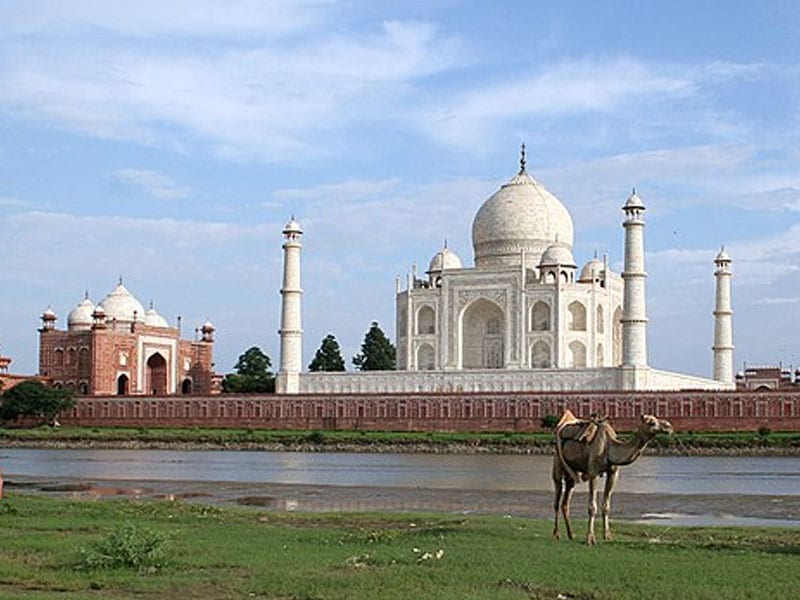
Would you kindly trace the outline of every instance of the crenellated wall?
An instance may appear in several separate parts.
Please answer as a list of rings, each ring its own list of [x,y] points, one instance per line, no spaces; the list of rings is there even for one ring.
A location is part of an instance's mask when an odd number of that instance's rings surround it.
[[[800,430],[800,392],[695,392],[514,393],[376,394],[254,395],[140,397],[85,397],[79,399],[75,408],[60,417],[61,424],[90,426],[205,427],[236,427],[278,429],[342,429],[419,431],[542,431],[541,418],[550,415],[560,415],[566,407],[581,417],[595,413],[609,416],[619,430],[633,428],[640,414],[653,414],[671,421],[676,430],[752,430],[765,427],[775,431]]]

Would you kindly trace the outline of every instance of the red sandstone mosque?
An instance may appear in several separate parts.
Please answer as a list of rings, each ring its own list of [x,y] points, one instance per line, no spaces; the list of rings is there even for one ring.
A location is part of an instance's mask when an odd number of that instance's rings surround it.
[[[41,316],[39,363],[39,375],[51,381],[55,387],[74,389],[79,395],[206,395],[218,392],[213,371],[214,326],[207,320],[196,332],[194,340],[181,339],[180,322],[174,328],[156,310],[152,303],[147,310],[125,287],[120,279],[119,284],[95,306],[87,294],[67,316],[67,329],[57,329],[57,314],[49,307]]]

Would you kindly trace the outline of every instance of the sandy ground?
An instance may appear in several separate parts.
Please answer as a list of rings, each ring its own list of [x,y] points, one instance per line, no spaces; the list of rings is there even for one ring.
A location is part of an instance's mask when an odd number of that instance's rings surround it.
[[[552,518],[552,493],[542,491],[494,491],[376,487],[356,487],[278,484],[177,481],[57,479],[16,476],[5,481],[7,492],[21,492],[90,499],[120,497],[166,499],[227,505],[248,506],[281,511],[416,511],[467,514],[496,514],[545,519]],[[736,495],[685,495],[616,493],[613,500],[612,518],[617,520],[640,521],[673,525],[771,525],[800,526],[800,496]],[[587,492],[585,484],[575,495],[572,507],[573,519],[583,521],[586,513]]]

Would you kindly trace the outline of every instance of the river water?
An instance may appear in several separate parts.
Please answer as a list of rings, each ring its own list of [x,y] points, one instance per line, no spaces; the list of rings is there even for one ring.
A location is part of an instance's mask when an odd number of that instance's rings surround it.
[[[380,488],[388,490],[442,490],[484,493],[551,492],[550,472],[552,460],[550,456],[419,454],[311,453],[299,452],[131,450],[0,449],[0,467],[8,481],[20,477],[35,479],[174,482],[187,481],[204,483],[208,489],[225,483],[248,484],[268,484],[334,488]],[[622,470],[617,492],[637,495],[738,497],[800,497],[800,459],[793,457],[677,457],[647,456]],[[782,515],[797,522],[798,515]]]

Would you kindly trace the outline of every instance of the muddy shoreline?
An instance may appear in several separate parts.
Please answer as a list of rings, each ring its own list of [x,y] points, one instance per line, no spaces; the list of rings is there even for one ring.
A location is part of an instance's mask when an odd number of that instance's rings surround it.
[[[48,478],[9,474],[6,478],[6,491],[12,493],[29,493],[94,501],[113,498],[179,501],[225,506],[239,506],[278,511],[341,512],[441,512],[463,514],[495,514],[540,519],[552,519],[553,494],[547,491],[513,490],[499,491],[416,488],[190,481],[186,480],[170,481],[79,478]],[[671,525],[738,525],[742,524],[800,526],[800,496],[718,494],[643,494],[619,492],[614,495],[612,515],[615,520]],[[573,512],[576,522],[583,522],[587,500],[586,485],[577,490],[573,502]]]
[[[216,442],[128,440],[36,440],[2,439],[0,443],[0,448],[78,449],[169,450],[186,450],[201,451],[205,450],[311,452],[397,453],[462,454],[547,455],[552,453],[552,445],[546,444],[439,443],[405,443],[401,444],[383,443],[318,443],[300,442],[296,443],[233,442]],[[752,445],[727,447],[723,446],[692,446],[684,444],[680,446],[660,447],[651,445],[644,454],[664,456],[800,456],[800,447],[786,446]]]

